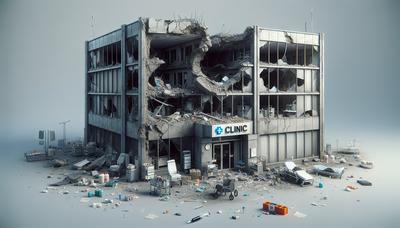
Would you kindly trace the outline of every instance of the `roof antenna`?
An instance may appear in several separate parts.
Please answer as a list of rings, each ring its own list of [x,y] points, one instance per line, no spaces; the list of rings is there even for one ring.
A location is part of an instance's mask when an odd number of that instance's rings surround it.
[[[91,24],[90,25],[92,34],[92,38],[96,37],[95,36],[94,27],[95,27],[95,23],[94,16],[91,16]]]
[[[313,32],[313,10],[315,9],[311,8],[310,13],[310,32]]]
[[[310,19],[309,28],[310,32],[313,32],[313,10],[315,9],[311,8],[310,11]],[[306,19],[304,26],[305,24],[305,32],[307,32],[307,21]]]

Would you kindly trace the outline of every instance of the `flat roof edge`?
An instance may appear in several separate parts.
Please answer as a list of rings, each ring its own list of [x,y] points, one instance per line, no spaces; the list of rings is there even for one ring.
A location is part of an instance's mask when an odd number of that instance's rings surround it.
[[[258,25],[259,29],[260,29],[272,31],[288,32],[295,33],[303,34],[312,35],[319,35],[322,33],[310,32],[300,31],[290,30],[280,29],[270,28],[259,26]]]

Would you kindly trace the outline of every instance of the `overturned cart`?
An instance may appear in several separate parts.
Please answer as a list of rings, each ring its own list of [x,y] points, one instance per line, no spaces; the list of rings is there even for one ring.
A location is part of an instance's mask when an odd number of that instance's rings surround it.
[[[236,189],[235,180],[236,179],[230,179],[226,178],[228,179],[224,179],[222,184],[217,184],[215,193],[213,193],[214,198],[217,198],[223,195],[224,196],[226,196],[227,193],[230,193],[229,198],[231,200],[238,196],[238,190]]]

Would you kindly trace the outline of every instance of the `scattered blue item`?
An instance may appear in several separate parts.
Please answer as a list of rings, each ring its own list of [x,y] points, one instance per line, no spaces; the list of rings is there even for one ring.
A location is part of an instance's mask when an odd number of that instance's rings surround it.
[[[94,192],[88,192],[87,195],[89,198],[94,197],[95,196]]]
[[[321,188],[325,187],[323,186],[325,185],[321,182],[320,181],[318,187]]]
[[[197,187],[196,192],[204,193],[203,192],[205,191],[205,187],[204,186],[202,186],[198,188]]]

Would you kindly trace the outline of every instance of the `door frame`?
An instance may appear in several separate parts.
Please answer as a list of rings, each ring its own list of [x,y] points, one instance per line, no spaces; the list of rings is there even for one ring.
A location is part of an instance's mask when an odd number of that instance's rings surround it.
[[[232,143],[230,142],[222,142],[220,143],[216,142],[212,144],[212,157],[213,161],[215,158],[214,153],[215,155],[215,147],[220,146],[220,152],[219,150],[220,156],[220,164],[216,164],[221,168],[218,168],[222,170],[224,169],[223,158],[223,147],[224,145],[228,145],[229,151],[229,155],[228,153],[229,159],[228,158],[229,163],[228,168],[225,169],[232,169],[234,166],[234,151],[232,151]],[[233,162],[231,162],[231,158],[233,157]]]

